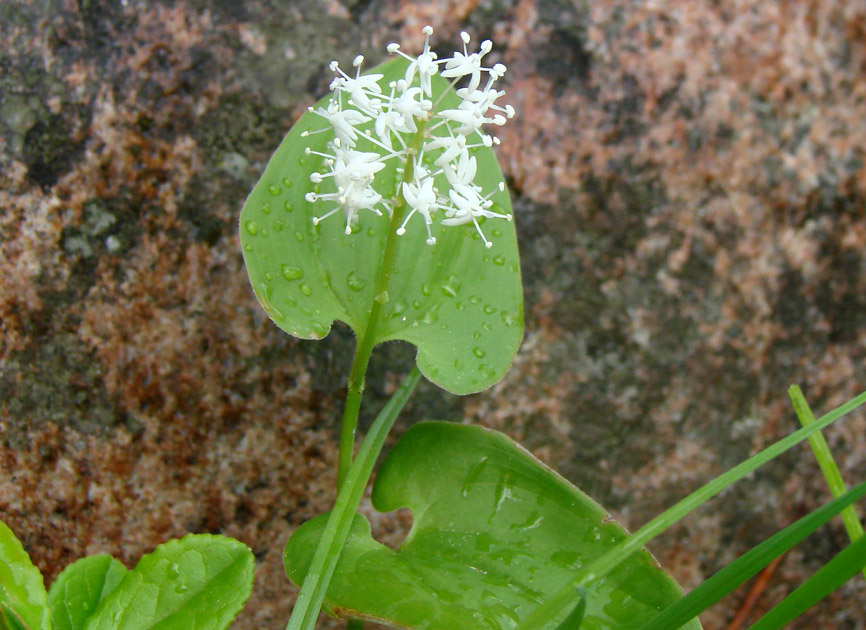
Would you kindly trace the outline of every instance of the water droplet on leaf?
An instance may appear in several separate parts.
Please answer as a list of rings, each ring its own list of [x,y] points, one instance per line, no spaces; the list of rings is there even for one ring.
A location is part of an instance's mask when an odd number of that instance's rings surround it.
[[[279,196],[281,192],[281,188],[277,185],[273,184],[268,187],[268,191],[270,195],[275,196]]]
[[[366,286],[366,282],[362,279],[358,278],[355,271],[352,271],[347,275],[346,282],[349,289],[355,292],[359,292],[363,290]]]
[[[486,356],[486,352],[483,349],[479,347],[475,347],[472,351],[474,356],[478,358],[482,358]]]
[[[283,276],[286,280],[290,281],[302,278],[304,274],[303,270],[297,267],[285,264],[281,264],[281,271]]]
[[[309,285],[305,283],[304,283],[299,286],[300,291],[303,295],[307,296],[311,296],[312,291]]]
[[[254,220],[250,220],[245,223],[245,228],[248,233],[253,236],[258,234],[258,225]]]

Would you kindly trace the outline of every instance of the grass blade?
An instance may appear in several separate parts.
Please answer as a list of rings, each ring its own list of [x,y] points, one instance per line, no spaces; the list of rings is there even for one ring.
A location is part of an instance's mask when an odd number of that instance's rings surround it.
[[[845,493],[846,487],[829,447],[822,433],[818,432],[809,437],[809,442],[821,470],[829,487],[833,497],[838,497]],[[815,421],[812,411],[798,386],[794,385],[789,388],[789,395],[796,413],[802,426],[807,427]],[[851,541],[855,542],[863,536],[863,528],[856,510],[853,505],[844,509],[841,513],[842,520]],[[866,568],[863,573],[866,580]]]
[[[395,393],[374,421],[346,475],[318,547],[287,626],[287,630],[313,630],[330,581],[338,561],[356,511],[377,457],[394,422],[420,379],[420,372],[416,365],[403,380]]]
[[[752,625],[749,630],[778,630],[797,617],[855,575],[866,566],[866,537],[862,537],[844,549],[781,602]]]
[[[757,573],[774,559],[793,547],[848,506],[866,495],[866,483],[863,483],[836,499],[782,530],[758,545],[721,570],[649,622],[640,630],[665,630],[679,627],[720,600]]]
[[[649,522],[624,541],[593,562],[583,567],[556,593],[518,624],[514,630],[536,630],[552,620],[574,600],[574,589],[581,585],[585,586],[607,574],[621,564],[624,560],[640,550],[650,541],[684,516],[761,466],[866,402],[866,391],[825,415],[815,422],[778,441],[700,488]]]

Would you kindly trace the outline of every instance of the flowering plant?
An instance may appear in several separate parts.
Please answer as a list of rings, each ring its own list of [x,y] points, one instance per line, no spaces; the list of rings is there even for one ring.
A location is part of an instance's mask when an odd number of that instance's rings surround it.
[[[370,537],[370,525],[356,510],[389,430],[422,375],[457,395],[478,392],[497,382],[509,367],[522,337],[522,296],[516,237],[509,197],[492,149],[499,142],[489,131],[516,115],[495,85],[506,73],[505,65],[485,62],[493,44],[486,40],[472,53],[470,35],[462,33],[463,49],[442,60],[430,47],[431,28],[427,27],[421,55],[410,57],[395,43],[387,47],[394,58],[364,75],[361,55],[355,58],[349,73],[332,61],[331,95],[309,109],[281,143],[241,212],[241,245],[253,288],[268,316],[285,331],[300,338],[321,339],[337,318],[349,325],[359,339],[348,380],[337,471],[338,489],[333,510],[299,527],[285,548],[286,574],[302,587],[287,630],[312,630],[321,609],[349,620],[352,628],[367,619],[401,628],[532,630],[701,628],[696,615],[866,491],[863,484],[778,535],[686,597],[642,547],[678,519],[757,467],[866,400],[865,395],[752,458],[690,496],[630,536],[601,507],[504,436],[475,427],[426,422],[409,429],[382,464],[373,487],[373,507],[384,512],[409,506],[414,518],[412,529],[398,551],[382,546]],[[377,343],[404,340],[418,347],[416,364],[377,417],[355,455],[355,433],[369,357]],[[776,613],[776,621],[796,615],[803,598]],[[847,574],[864,543],[857,543],[837,577]]]

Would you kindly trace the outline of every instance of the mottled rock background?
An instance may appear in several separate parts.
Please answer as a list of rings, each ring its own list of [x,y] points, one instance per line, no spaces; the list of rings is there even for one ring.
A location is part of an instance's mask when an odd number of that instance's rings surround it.
[[[674,500],[797,426],[786,399],[787,385],[800,382],[818,413],[842,403],[866,386],[866,4],[861,0],[784,1],[642,0],[330,0],[258,1],[14,0],[0,6],[0,515],[18,534],[49,581],[81,555],[110,552],[129,565],[162,541],[191,532],[218,532],[242,539],[257,553],[256,589],[234,628],[283,628],[294,592],[281,573],[280,550],[294,526],[329,507],[334,479],[337,427],[353,338],[341,325],[320,343],[291,340],[267,321],[248,285],[235,232],[239,209],[270,154],[301,111],[328,88],[328,60],[348,61],[359,51],[376,62],[390,40],[418,50],[421,26],[431,23],[443,54],[459,41],[459,30],[495,40],[494,56],[509,66],[506,89],[520,116],[502,130],[501,160],[514,194],[526,292],[526,336],[506,381],[485,393],[459,399],[422,385],[398,429],[424,417],[482,423],[508,432],[636,528]],[[652,549],[685,587],[692,587],[750,546],[828,499],[807,446],[761,470],[657,540]],[[838,522],[785,557],[752,615],[752,620],[847,544]],[[858,577],[794,624],[794,628],[866,629],[866,585]],[[866,481],[866,416],[861,411],[827,432],[847,481]],[[369,418],[413,358],[411,348],[391,343],[374,359],[366,413]],[[703,617],[706,629],[725,628],[744,598],[740,591]],[[380,519],[380,531],[402,531],[407,519]]]

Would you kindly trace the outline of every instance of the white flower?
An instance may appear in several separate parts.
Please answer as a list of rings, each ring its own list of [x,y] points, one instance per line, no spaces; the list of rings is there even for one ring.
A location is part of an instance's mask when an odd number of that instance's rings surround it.
[[[350,98],[349,103],[369,114],[375,116],[381,109],[381,101],[380,97],[382,90],[377,81],[383,78],[383,74],[360,75],[360,66],[363,61],[363,56],[359,55],[353,61],[353,65],[356,69],[356,77],[352,78],[345,74],[339,67],[338,62],[332,61],[330,66],[331,70],[339,72],[341,76],[335,78],[329,87],[333,91],[344,92],[348,93]]]
[[[452,59],[443,60],[439,63],[445,63],[445,70],[440,73],[442,77],[457,79],[466,76],[470,76],[468,87],[471,90],[475,90],[480,82],[480,76],[482,68],[481,63],[482,58],[492,49],[492,42],[489,40],[484,40],[481,44],[479,52],[469,54],[466,47],[470,40],[470,36],[465,31],[461,33],[461,37],[464,43],[464,53],[455,52]]]
[[[428,235],[427,244],[432,245],[436,243],[436,238],[432,234],[430,227],[433,221],[431,216],[439,207],[437,200],[437,192],[434,186],[434,179],[428,176],[417,184],[403,182],[402,187],[403,196],[407,204],[411,209],[403,223],[397,231],[398,236],[405,234],[405,226],[413,215],[417,212],[423,216]]]
[[[423,51],[417,58],[413,58],[399,50],[399,44],[393,43],[388,45],[387,49],[389,53],[395,53],[399,54],[411,62],[407,68],[405,75],[405,80],[407,84],[411,85],[417,71],[418,72],[420,85],[423,92],[426,96],[432,96],[431,78],[438,72],[437,56],[435,52],[431,51],[429,44],[430,36],[433,31],[432,27],[426,25],[422,31],[425,35],[425,41]]]
[[[331,172],[325,174],[313,173],[310,178],[313,183],[321,183],[325,178],[333,177],[337,192],[323,194],[311,192],[306,194],[306,200],[312,203],[320,200],[337,202],[337,206],[323,216],[313,218],[314,225],[341,209],[346,217],[346,234],[351,234],[351,225],[357,221],[358,212],[363,209],[368,209],[381,216],[381,212],[374,207],[382,201],[382,197],[371,185],[377,172],[385,167],[380,155],[374,152],[363,152],[342,148],[338,140],[332,144],[336,155],[318,154],[328,158],[325,163],[331,168]]]
[[[351,109],[344,110],[337,101],[331,100],[327,109],[319,108],[314,110],[310,108],[311,111],[326,119],[333,127],[336,136],[343,143],[350,147],[354,147],[359,133],[355,127],[372,119],[357,110]]]
[[[387,52],[399,54],[410,61],[402,78],[389,84],[389,93],[382,92],[382,74],[361,75],[362,55],[354,59],[355,77],[344,73],[335,60],[330,68],[338,74],[330,84],[334,95],[326,107],[309,108],[329,124],[326,128],[301,134],[308,135],[330,131],[335,137],[327,146],[334,153],[306,152],[324,157],[323,168],[309,178],[316,186],[332,179],[331,192],[310,192],[305,196],[310,203],[334,203],[333,207],[312,219],[315,225],[341,210],[346,218],[346,233],[350,234],[363,209],[382,215],[382,206],[391,214],[398,208],[405,208],[405,215],[396,231],[397,236],[405,234],[410,221],[417,215],[422,217],[430,246],[436,243],[432,227],[437,219],[442,226],[451,227],[472,223],[487,248],[493,246],[481,229],[481,222],[487,219],[512,219],[511,215],[493,211],[492,197],[497,191],[486,192],[474,182],[479,168],[473,149],[497,144],[498,140],[484,132],[484,125],[501,125],[514,115],[513,107],[496,104],[505,93],[493,86],[505,73],[505,66],[498,63],[489,68],[482,66],[484,56],[493,48],[489,39],[482,42],[477,52],[468,52],[469,34],[462,33],[463,51],[441,61],[429,47],[432,27],[422,29],[425,36],[423,50],[417,58],[402,53],[398,44],[389,44]],[[455,91],[461,102],[455,107],[436,113],[435,108],[446,92],[435,93],[433,78],[437,73],[451,82],[447,89],[465,77],[466,85]],[[376,179],[388,161],[395,158],[403,166],[396,169],[397,178],[387,177],[387,185]],[[433,160],[434,168],[428,169],[425,165],[424,155]],[[400,180],[400,173],[413,173],[410,179]],[[481,87],[482,75],[489,75],[485,86]],[[422,128],[425,136],[417,135]]]

